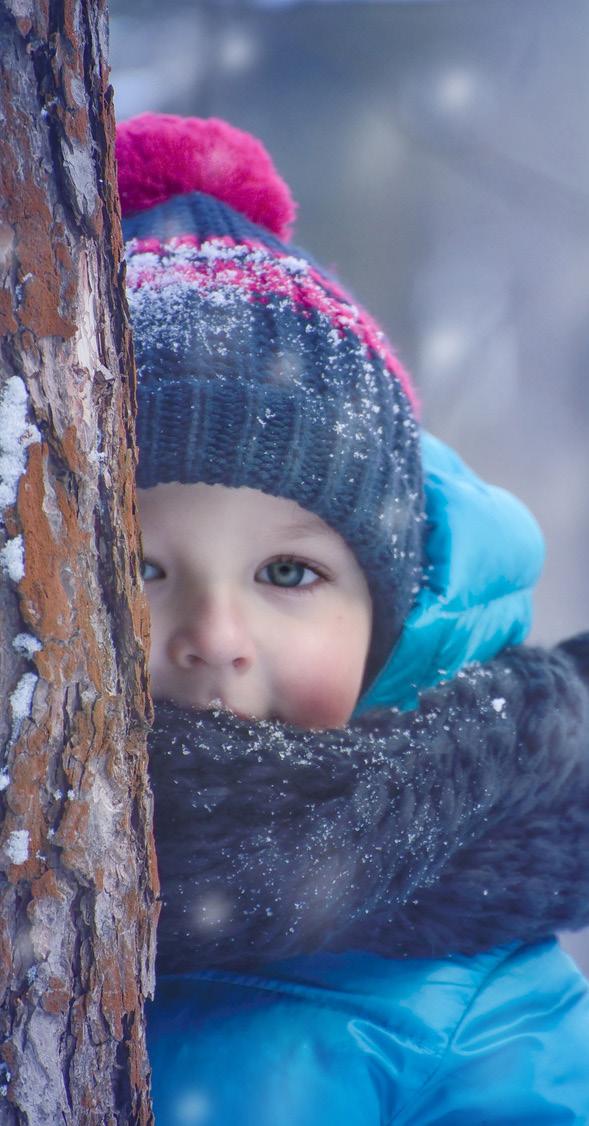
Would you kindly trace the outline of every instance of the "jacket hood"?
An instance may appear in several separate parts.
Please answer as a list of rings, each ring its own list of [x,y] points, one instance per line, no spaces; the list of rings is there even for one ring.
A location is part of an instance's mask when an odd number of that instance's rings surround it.
[[[445,444],[423,430],[421,438],[424,473],[426,524],[424,583],[389,658],[356,705],[355,718],[379,707],[415,708],[419,692],[453,676],[465,663],[488,660],[506,645],[519,644],[527,636],[531,624],[532,590],[543,567],[544,543],[538,524],[525,505],[504,489],[484,482]]]

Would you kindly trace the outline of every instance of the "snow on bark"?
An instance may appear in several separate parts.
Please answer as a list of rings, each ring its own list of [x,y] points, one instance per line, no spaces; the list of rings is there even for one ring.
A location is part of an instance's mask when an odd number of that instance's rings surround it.
[[[148,712],[144,652],[147,616],[139,579],[134,487],[133,362],[123,293],[122,250],[113,158],[114,124],[106,58],[107,20],[105,1],[71,0],[49,6],[44,0],[4,0],[0,41],[0,268],[4,287],[0,291],[0,610],[3,638],[0,656],[0,842],[0,1123],[76,1126],[151,1122],[142,1004],[152,992],[157,885],[145,743]]]
[[[4,571],[13,582],[18,583],[24,576],[24,549],[22,537],[18,535],[9,540],[0,552],[0,565]]]
[[[27,420],[27,386],[19,376],[12,376],[7,381],[0,399],[0,513],[16,502],[18,484],[26,463],[25,451],[30,444],[40,441],[40,434],[36,427]]]

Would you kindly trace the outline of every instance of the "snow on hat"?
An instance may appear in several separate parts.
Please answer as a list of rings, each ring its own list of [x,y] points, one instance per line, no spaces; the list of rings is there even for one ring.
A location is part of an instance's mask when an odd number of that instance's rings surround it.
[[[138,485],[143,488],[169,482],[246,486],[295,501],[337,530],[354,552],[368,580],[375,612],[369,666],[374,673],[386,658],[412,603],[420,579],[423,508],[422,477],[415,396],[409,379],[377,324],[310,256],[287,244],[296,210],[290,193],[260,141],[220,120],[144,114],[118,125],[117,154],[127,260],[127,286],[138,371]]]

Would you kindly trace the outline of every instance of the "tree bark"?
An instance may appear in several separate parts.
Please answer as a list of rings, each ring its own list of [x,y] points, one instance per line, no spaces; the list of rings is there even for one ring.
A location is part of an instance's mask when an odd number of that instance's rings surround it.
[[[136,454],[133,435],[134,381],[131,341],[123,289],[122,244],[114,164],[114,118],[106,55],[108,18],[105,0],[0,0],[0,579],[0,748],[0,1124],[102,1124],[151,1122],[142,1003],[153,990],[157,884],[145,742],[150,715],[144,654],[148,618],[139,580],[134,481]]]

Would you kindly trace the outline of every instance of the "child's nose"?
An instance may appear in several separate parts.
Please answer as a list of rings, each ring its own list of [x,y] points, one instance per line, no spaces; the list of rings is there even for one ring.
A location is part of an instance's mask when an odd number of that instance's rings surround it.
[[[243,670],[251,666],[254,656],[254,648],[245,615],[238,605],[221,594],[199,598],[186,610],[171,637],[169,647],[170,658],[180,667],[187,668],[201,665],[219,669],[232,667]]]

